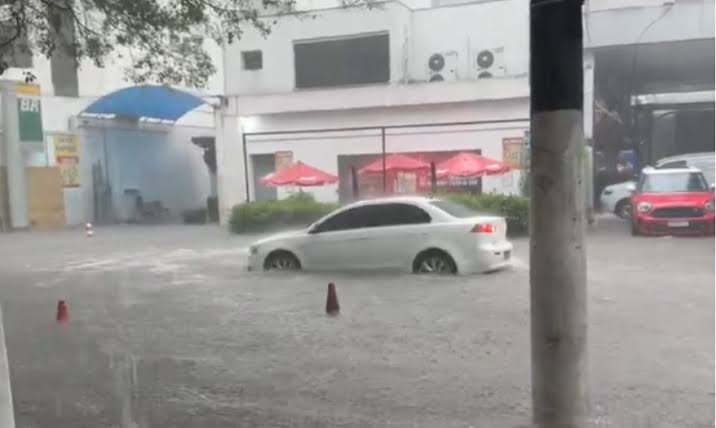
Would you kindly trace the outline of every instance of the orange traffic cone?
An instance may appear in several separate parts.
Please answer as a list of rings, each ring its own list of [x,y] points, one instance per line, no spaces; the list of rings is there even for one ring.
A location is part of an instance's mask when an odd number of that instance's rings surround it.
[[[334,283],[329,283],[328,286],[326,306],[326,313],[330,316],[337,316],[340,312],[340,308],[338,300]]]
[[[64,300],[59,300],[57,304],[57,308],[56,319],[57,323],[67,323],[69,320],[69,313],[68,308]]]

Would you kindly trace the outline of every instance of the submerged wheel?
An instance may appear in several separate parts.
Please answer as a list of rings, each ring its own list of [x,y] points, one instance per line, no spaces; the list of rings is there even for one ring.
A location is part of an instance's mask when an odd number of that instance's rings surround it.
[[[450,255],[440,250],[428,250],[418,255],[415,260],[413,266],[414,273],[421,274],[453,274],[457,273],[457,268],[455,262]]]
[[[300,270],[301,266],[299,261],[294,254],[288,251],[274,251],[267,256],[264,263],[264,270],[289,271]]]
[[[623,219],[627,220],[631,218],[631,213],[632,209],[630,200],[624,199],[617,203],[615,210],[615,214],[619,217]]]

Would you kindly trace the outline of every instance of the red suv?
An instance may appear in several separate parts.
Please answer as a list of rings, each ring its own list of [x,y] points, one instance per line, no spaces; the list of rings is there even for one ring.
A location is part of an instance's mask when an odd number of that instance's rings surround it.
[[[694,168],[662,169],[645,168],[642,172],[636,191],[632,197],[632,235],[675,235],[714,234],[714,193],[707,183],[701,171]]]

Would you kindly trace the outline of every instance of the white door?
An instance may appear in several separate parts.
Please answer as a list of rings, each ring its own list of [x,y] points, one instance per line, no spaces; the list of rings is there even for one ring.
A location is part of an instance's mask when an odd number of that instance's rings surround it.
[[[427,241],[428,230],[431,219],[427,213],[417,206],[406,203],[386,203],[367,206],[366,215],[370,216],[367,226],[363,231],[360,246],[360,258],[362,262],[361,268],[370,269],[409,269],[414,257]]]
[[[304,260],[305,268],[309,270],[342,270],[361,269],[366,267],[367,263],[365,250],[367,239],[364,228],[366,219],[364,207],[356,207],[336,214],[318,225],[314,231],[309,235],[301,249]]]

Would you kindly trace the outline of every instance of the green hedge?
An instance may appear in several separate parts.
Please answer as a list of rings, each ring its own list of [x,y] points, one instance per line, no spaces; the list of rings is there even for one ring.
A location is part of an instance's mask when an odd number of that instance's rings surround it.
[[[297,193],[283,200],[252,202],[235,206],[232,210],[230,221],[230,230],[236,233],[258,232],[279,226],[305,226],[336,209],[339,205],[331,203],[322,203],[315,201],[309,193]],[[528,198],[520,196],[489,194],[476,195],[460,193],[440,195],[480,212],[498,215],[505,217],[508,224],[508,233],[513,236],[528,233],[529,211]]]
[[[279,226],[306,226],[316,220],[336,209],[338,204],[316,202],[309,193],[298,193],[282,200],[262,201],[246,203],[233,207],[229,223],[231,232],[240,233],[256,232]]]
[[[522,196],[494,194],[486,194],[476,195],[460,193],[441,195],[446,198],[462,204],[475,210],[481,212],[499,215],[505,217],[508,225],[508,233],[513,236],[518,235],[523,235],[528,232],[529,218],[529,199]]]

